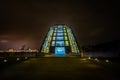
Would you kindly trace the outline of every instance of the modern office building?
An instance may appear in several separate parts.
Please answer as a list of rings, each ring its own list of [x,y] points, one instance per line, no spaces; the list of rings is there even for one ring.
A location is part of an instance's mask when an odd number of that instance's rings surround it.
[[[66,56],[68,54],[73,54],[78,55],[80,54],[78,45],[74,36],[73,32],[69,26],[64,24],[58,25],[60,24],[54,24],[56,25],[52,25],[49,30],[41,47],[40,52],[42,54],[54,54],[56,56]]]

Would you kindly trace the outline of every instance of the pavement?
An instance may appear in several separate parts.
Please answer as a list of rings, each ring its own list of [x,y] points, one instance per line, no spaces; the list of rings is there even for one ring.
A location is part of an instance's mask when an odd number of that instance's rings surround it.
[[[0,66],[0,80],[120,80],[119,77],[119,71],[120,65],[119,63],[111,62],[113,61],[106,62],[103,60],[90,59],[86,58],[72,57],[45,57],[41,58],[31,58],[27,60],[19,62],[12,63],[8,63],[0,64],[1,68]]]

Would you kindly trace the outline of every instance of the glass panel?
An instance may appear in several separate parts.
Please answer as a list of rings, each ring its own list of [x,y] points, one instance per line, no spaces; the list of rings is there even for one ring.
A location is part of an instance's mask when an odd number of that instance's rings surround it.
[[[63,36],[63,33],[57,33],[57,36]]]
[[[69,46],[69,42],[67,41],[65,41],[65,45],[68,46]]]
[[[56,37],[53,37],[53,39],[54,41]]]
[[[57,31],[58,32],[63,32],[62,27],[62,25],[59,25]]]
[[[56,32],[56,31],[57,30],[53,31]]]
[[[55,46],[55,41],[52,41],[52,46]]]
[[[47,35],[49,36],[51,32],[49,31]]]
[[[58,25],[58,29],[62,29],[63,26],[62,25]]]
[[[50,46],[50,42],[48,42],[47,44],[48,48]]]
[[[64,40],[64,38],[62,37],[56,37],[57,39],[55,40]]]
[[[64,40],[68,40],[68,37],[67,36],[63,37],[66,39]]]
[[[64,46],[64,41],[56,41],[56,46]]]
[[[46,46],[46,42],[45,40],[43,46]]]
[[[55,47],[55,54],[59,56],[61,55],[65,55],[65,47]]]
[[[54,36],[56,36],[56,33],[54,33]]]
[[[63,30],[57,30],[57,32],[63,32]]]
[[[67,35],[65,32],[64,35]]]
[[[63,31],[66,32],[66,30]]]
[[[57,30],[57,28],[54,29]]]

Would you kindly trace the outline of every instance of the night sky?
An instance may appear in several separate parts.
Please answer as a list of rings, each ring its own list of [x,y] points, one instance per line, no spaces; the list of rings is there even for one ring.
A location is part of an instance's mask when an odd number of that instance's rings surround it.
[[[120,40],[120,32],[118,16],[119,16],[118,12],[119,12],[118,2],[109,0],[82,0],[84,1],[78,0],[29,0],[3,0],[1,1],[0,2],[0,49],[6,49],[10,48],[19,49],[22,45],[26,45],[26,47],[35,48],[39,48],[41,45],[50,26],[50,25],[55,24],[66,24],[71,25],[78,42],[80,46],[90,45],[94,45],[98,44],[115,40]]]

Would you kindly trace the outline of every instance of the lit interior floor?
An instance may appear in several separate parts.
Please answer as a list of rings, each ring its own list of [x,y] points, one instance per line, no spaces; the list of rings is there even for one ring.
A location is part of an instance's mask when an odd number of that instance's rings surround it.
[[[58,56],[65,56],[66,52],[65,51],[65,47],[55,47],[55,55]]]

